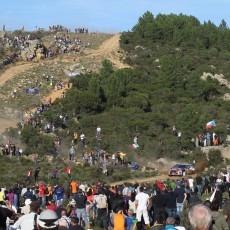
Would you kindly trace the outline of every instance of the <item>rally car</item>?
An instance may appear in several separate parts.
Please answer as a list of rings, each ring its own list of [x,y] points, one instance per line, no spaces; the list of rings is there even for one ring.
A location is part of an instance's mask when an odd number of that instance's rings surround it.
[[[179,163],[181,164],[177,164],[169,169],[168,174],[170,176],[182,176],[189,175],[193,173],[194,173],[195,169],[193,165],[194,164],[186,163]]]

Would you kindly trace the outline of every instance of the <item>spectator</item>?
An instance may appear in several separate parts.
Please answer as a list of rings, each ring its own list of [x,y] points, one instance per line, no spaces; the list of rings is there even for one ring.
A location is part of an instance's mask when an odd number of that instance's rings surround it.
[[[174,191],[177,195],[177,215],[180,216],[183,214],[183,210],[185,201],[186,201],[187,195],[184,188],[181,187],[181,183],[179,180],[176,184],[177,186]]]
[[[214,222],[212,226],[212,229],[215,230],[229,230],[229,227],[225,219],[224,215],[220,212],[218,211],[219,209],[219,203],[214,201],[213,203],[212,201],[211,208],[212,214],[212,218]]]
[[[21,213],[24,214],[29,214],[30,212],[30,204],[33,202],[29,199],[26,199],[25,202],[25,207],[24,205],[21,209]]]
[[[80,223],[80,218],[82,217],[85,223],[85,225],[88,225],[88,220],[86,210],[86,204],[87,198],[83,193],[82,189],[79,189],[77,194],[76,194],[74,198],[76,202],[76,209],[77,207],[76,212],[77,216],[79,219],[79,225]]]
[[[101,226],[105,229],[109,228],[108,227],[108,207],[107,198],[104,193],[101,189],[98,190],[98,194],[94,199],[94,204],[96,205],[97,211],[97,223],[100,228]]]
[[[154,204],[154,220],[157,220],[159,215],[164,219],[162,220],[166,220],[165,209],[166,204],[165,201],[165,194],[162,194],[160,189],[158,187],[156,190],[156,194],[157,195],[153,196],[152,201],[153,206]]]
[[[202,178],[199,174],[196,178],[196,182],[197,186],[198,194],[200,197],[202,194]]]
[[[143,215],[144,221],[147,226],[149,226],[150,222],[149,223],[149,218],[147,209],[149,204],[149,195],[145,193],[144,192],[144,188],[141,186],[139,189],[139,193],[137,194],[135,199],[136,201],[136,212],[137,212],[136,214],[138,221],[141,221],[142,214]]]
[[[1,230],[5,230],[6,228],[6,224],[7,216],[8,218],[13,216],[14,212],[12,208],[11,204],[7,199],[5,202],[5,206],[7,207],[1,207],[0,205],[0,228]]]
[[[164,229],[167,230],[176,230],[175,225],[174,227],[175,221],[176,220],[172,217],[168,217],[166,220],[166,224]]]
[[[160,213],[155,220],[155,222],[152,228],[150,229],[153,230],[164,230],[164,219],[162,215]]]
[[[166,210],[168,217],[174,217],[174,218],[176,217],[177,207],[176,201],[177,199],[177,194],[174,192],[173,192],[171,187],[169,186],[167,189],[168,193],[166,193],[166,200],[165,198],[166,206]]]
[[[14,228],[19,229],[25,230],[34,229],[34,226],[37,225],[39,219],[39,215],[38,214],[40,206],[39,206],[38,202],[32,202],[30,205],[30,213],[22,216],[18,219],[14,225]]]
[[[40,230],[44,230],[49,229],[56,230],[60,229],[58,227],[58,217],[56,213],[54,211],[50,210],[46,210],[42,211],[39,218],[38,225]]]
[[[84,230],[84,228],[79,225],[78,226],[79,220],[77,217],[71,217],[71,221],[70,230]]]
[[[69,229],[70,227],[71,220],[68,216],[67,218],[67,214],[66,210],[62,210],[61,215],[61,217],[58,222],[59,222],[59,226],[63,226],[67,228],[65,229]]]
[[[225,218],[227,222],[229,227],[230,227],[230,201],[229,203],[230,199],[230,196],[228,196],[228,201],[227,199],[228,202],[224,205],[223,209],[223,213]]]
[[[179,216],[176,216],[175,220],[175,224],[174,224],[176,229],[179,230],[186,230],[185,227],[181,226],[181,220]]]
[[[212,215],[211,211],[207,206],[200,204],[193,206],[191,210],[189,212],[189,220],[191,225],[193,229],[194,230],[209,230],[209,228],[212,222]]]

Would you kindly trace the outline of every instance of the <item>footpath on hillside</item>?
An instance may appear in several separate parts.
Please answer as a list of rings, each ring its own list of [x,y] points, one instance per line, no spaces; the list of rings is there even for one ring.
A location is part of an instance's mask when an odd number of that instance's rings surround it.
[[[85,57],[89,57],[90,58],[94,57],[96,58],[100,58],[101,60],[106,59],[110,60],[116,68],[124,68],[129,67],[129,66],[121,62],[119,58],[114,54],[118,51],[119,47],[119,44],[120,34],[116,34],[102,43],[99,48],[95,50],[93,49],[88,49],[86,53],[85,52]],[[10,66],[1,74],[0,75],[0,87],[4,86],[5,82],[12,79],[15,75],[29,70],[39,64],[39,60],[38,62],[19,62],[15,64]],[[19,121],[16,119],[8,118],[4,117],[0,117],[0,135],[4,132],[6,128],[11,127],[16,127],[16,126]],[[47,101],[51,97],[53,101],[58,98],[62,97],[62,91],[60,90],[56,91],[54,90],[42,100]],[[41,61],[46,61],[46,58]],[[32,107],[31,110],[35,110]],[[55,59],[58,60],[58,57]],[[0,101],[1,103],[1,99],[0,97]]]

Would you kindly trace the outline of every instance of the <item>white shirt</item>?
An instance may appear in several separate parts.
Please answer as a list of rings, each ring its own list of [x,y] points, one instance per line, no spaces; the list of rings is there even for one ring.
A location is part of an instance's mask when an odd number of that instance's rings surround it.
[[[136,195],[135,200],[139,202],[138,203],[137,209],[142,209],[147,208],[148,201],[149,199],[149,195],[145,193],[141,192],[140,193]]]
[[[85,139],[85,135],[83,134],[81,134],[80,137],[81,140],[84,140]]]
[[[189,186],[189,187],[193,187],[194,185],[194,181],[191,177],[189,180],[188,178]]]
[[[34,228],[34,217],[35,213],[31,212],[33,213],[31,213],[24,215],[17,220],[13,227],[17,229],[26,230],[30,230]],[[39,215],[37,215],[37,222],[38,224],[39,216]]]

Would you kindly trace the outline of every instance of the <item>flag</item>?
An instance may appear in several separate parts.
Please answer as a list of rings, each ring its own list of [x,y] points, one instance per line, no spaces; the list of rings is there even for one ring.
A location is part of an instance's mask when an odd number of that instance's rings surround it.
[[[25,91],[26,94],[39,94],[39,90],[36,88],[26,88]]]
[[[214,120],[211,121],[206,124],[206,129],[213,128],[211,127],[216,126],[216,124]]]
[[[133,149],[137,149],[139,146],[137,143],[136,144],[132,144],[132,147]]]
[[[210,198],[209,199],[210,203],[211,202],[214,200],[217,188],[216,190],[216,187]]]

